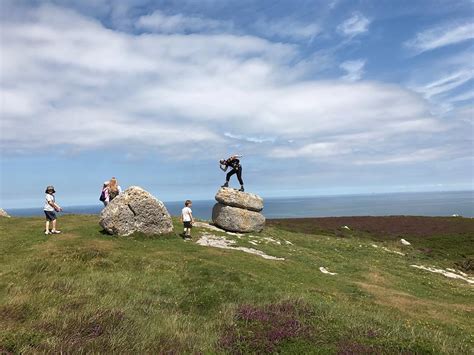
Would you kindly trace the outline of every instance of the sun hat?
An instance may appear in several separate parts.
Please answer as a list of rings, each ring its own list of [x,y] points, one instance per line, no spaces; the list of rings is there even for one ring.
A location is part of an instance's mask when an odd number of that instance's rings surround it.
[[[47,193],[50,192],[54,193],[56,192],[54,188],[54,186],[50,185],[49,187],[48,185],[45,192]]]

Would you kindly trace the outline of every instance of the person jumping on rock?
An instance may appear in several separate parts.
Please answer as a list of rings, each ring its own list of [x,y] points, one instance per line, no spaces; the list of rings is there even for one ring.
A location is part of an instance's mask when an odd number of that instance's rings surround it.
[[[229,167],[233,169],[227,173],[226,177],[226,181],[222,187],[227,187],[229,186],[229,182],[232,175],[236,174],[241,187],[239,190],[240,191],[244,192],[244,183],[242,177],[242,166],[241,166],[239,158],[243,157],[238,155],[234,155],[227,159],[221,159],[220,162],[220,169],[226,172]]]

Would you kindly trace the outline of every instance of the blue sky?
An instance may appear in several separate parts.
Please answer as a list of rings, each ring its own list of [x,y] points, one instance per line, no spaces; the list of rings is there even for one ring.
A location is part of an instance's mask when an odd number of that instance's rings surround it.
[[[140,185],[163,200],[211,199],[224,179],[216,161],[233,153],[242,154],[246,189],[264,196],[285,196],[473,189],[474,9],[473,1],[216,1],[151,1],[139,0],[39,1],[1,1],[1,133],[1,206],[7,208],[41,206],[45,185],[55,184],[58,200],[64,205],[95,204],[103,181],[115,175],[122,186]]]

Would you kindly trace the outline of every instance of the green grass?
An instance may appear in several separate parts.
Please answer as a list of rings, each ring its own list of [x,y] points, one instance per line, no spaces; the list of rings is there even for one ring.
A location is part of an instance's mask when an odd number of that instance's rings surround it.
[[[237,251],[203,247],[173,235],[153,238],[138,235],[126,238],[111,237],[100,232],[97,216],[67,216],[58,219],[63,235],[44,236],[42,218],[13,218],[0,220],[0,353],[57,352],[194,353],[372,353],[469,354],[474,348],[473,285],[412,268],[410,264],[450,267],[464,258],[472,258],[474,237],[468,233],[420,238],[405,236],[413,245],[405,248],[396,240],[354,231],[341,234],[296,232],[284,225],[270,226],[256,237],[269,237],[282,241],[281,245],[263,242],[256,246],[249,243],[250,237],[234,238],[239,245],[255,248],[287,260],[276,261]],[[402,256],[371,247],[373,243],[407,253]],[[322,274],[318,269],[321,265],[338,274],[334,276]],[[472,229],[474,220],[459,219]],[[193,229],[195,239],[205,231]],[[176,230],[180,231],[179,223],[175,220]]]

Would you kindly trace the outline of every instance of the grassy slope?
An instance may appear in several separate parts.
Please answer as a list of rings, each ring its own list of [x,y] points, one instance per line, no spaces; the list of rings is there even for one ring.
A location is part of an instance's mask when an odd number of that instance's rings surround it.
[[[285,257],[286,261],[274,261],[241,252],[204,247],[170,236],[153,239],[140,236],[132,238],[114,238],[101,233],[95,216],[65,216],[59,220],[63,235],[46,237],[41,230],[43,222],[40,218],[13,218],[0,220],[0,352],[74,351],[165,352],[169,351],[214,353],[219,352],[280,351],[286,353],[358,353],[371,351],[386,353],[468,353],[473,351],[473,287],[466,283],[411,268],[410,263],[449,267],[461,258],[472,257],[473,234],[434,236],[430,238],[405,237],[414,243],[412,247],[404,247],[405,256],[388,253],[371,246],[376,235],[363,232],[338,232],[336,238],[331,232],[300,229],[282,222],[273,223],[260,235],[294,243],[250,245],[245,238],[236,240],[239,244],[260,249],[271,255]],[[395,239],[383,238],[378,244],[396,250],[402,249]],[[320,265],[339,274],[335,276],[322,274],[319,270]],[[474,220],[459,219],[472,230]],[[418,250],[420,246],[434,251],[429,253]],[[194,235],[204,232],[195,228]]]

